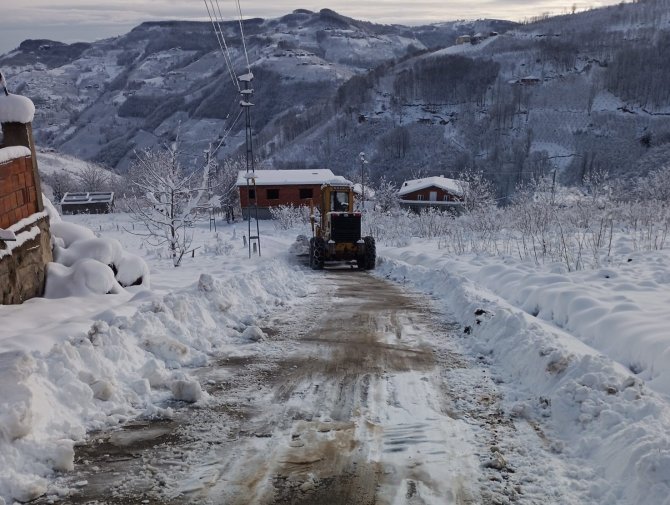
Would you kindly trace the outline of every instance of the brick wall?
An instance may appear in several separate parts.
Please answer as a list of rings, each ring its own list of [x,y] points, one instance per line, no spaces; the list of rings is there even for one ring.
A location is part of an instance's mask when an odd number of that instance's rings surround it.
[[[305,205],[309,205],[309,198],[303,199],[300,198],[300,189],[312,189],[312,201],[316,207],[320,207],[321,197],[321,185],[298,185],[294,186],[256,186],[258,204],[259,208],[265,208],[282,205],[292,205],[296,206]],[[246,186],[240,186],[240,203],[243,210],[249,206],[249,200]],[[268,199],[268,190],[279,190],[279,199]]]
[[[37,196],[36,182],[34,177],[32,157],[26,156],[0,164],[0,228],[6,228],[25,218],[39,211]]]

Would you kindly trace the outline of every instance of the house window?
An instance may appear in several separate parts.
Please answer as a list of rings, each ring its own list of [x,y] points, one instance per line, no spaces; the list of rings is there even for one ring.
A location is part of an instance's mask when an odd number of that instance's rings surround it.
[[[248,192],[248,196],[250,200],[254,200],[256,198],[256,194],[255,189],[249,189]]]
[[[450,201],[450,199],[449,195],[444,195],[443,200],[446,201]]]
[[[279,189],[268,189],[265,191],[267,191],[266,195],[268,200],[275,200],[279,199]]]
[[[311,188],[300,188],[299,191],[299,198],[302,199],[308,199],[313,198],[313,189]]]
[[[420,200],[424,200],[424,195],[417,195],[417,200],[422,201]]]

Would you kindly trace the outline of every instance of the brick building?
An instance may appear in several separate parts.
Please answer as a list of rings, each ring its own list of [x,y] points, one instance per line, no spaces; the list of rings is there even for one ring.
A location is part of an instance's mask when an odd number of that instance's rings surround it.
[[[425,178],[405,181],[398,192],[401,207],[411,209],[417,212],[426,208],[436,208],[453,210],[458,212],[462,207],[463,190],[466,183],[441,176],[434,176]]]
[[[321,197],[321,186],[326,183],[339,184],[351,184],[343,177],[334,175],[330,169],[318,169],[316,170],[258,170],[254,171],[255,181],[255,189],[247,184],[247,172],[243,171],[239,172],[237,183],[240,193],[240,203],[243,215],[246,219],[250,200],[253,202],[254,194],[257,198],[259,219],[271,219],[270,208],[282,205],[291,205],[295,206],[310,205],[310,200],[316,207],[320,207]]]
[[[52,260],[48,215],[44,210],[31,124],[35,109],[31,101],[24,97],[0,92],[0,126],[2,135],[0,145],[0,304],[20,303],[27,299],[41,295],[44,289],[47,263]]]

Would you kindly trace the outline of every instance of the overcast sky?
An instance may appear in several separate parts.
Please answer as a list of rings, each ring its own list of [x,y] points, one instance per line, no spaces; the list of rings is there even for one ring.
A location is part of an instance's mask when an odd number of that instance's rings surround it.
[[[46,38],[66,42],[91,41],[125,33],[142,21],[162,19],[205,20],[206,12],[203,0],[13,0],[2,0],[3,5],[0,9],[0,54],[10,51],[22,41],[31,38]],[[306,0],[256,0],[250,1],[240,0],[244,17],[278,17],[300,7],[317,11],[327,7],[354,18],[370,20],[381,23],[417,24],[460,19],[492,18],[520,20],[547,12],[558,14],[566,11],[575,3],[579,9],[616,3],[620,0],[579,1],[569,0],[415,0],[411,1],[389,0],[332,0],[323,2]],[[225,16],[235,17],[235,2],[231,0],[218,0]]]

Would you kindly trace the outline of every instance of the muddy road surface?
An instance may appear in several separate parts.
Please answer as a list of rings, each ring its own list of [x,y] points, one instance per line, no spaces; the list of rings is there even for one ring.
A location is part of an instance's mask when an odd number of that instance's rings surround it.
[[[125,504],[261,504],[386,505],[498,503],[490,496],[513,497],[517,492],[509,466],[490,464],[489,446],[495,447],[507,423],[497,410],[495,394],[486,373],[460,356],[449,342],[463,332],[431,312],[429,300],[371,275],[349,270],[333,270],[309,274],[316,291],[293,307],[262,322],[266,336],[262,349],[223,357],[197,373],[210,398],[200,405],[173,404],[173,419],[136,421],[116,431],[91,434],[89,442],[77,448],[75,471],[60,480],[63,487],[77,490],[60,499],[68,503]],[[52,495],[42,503],[58,500]]]

